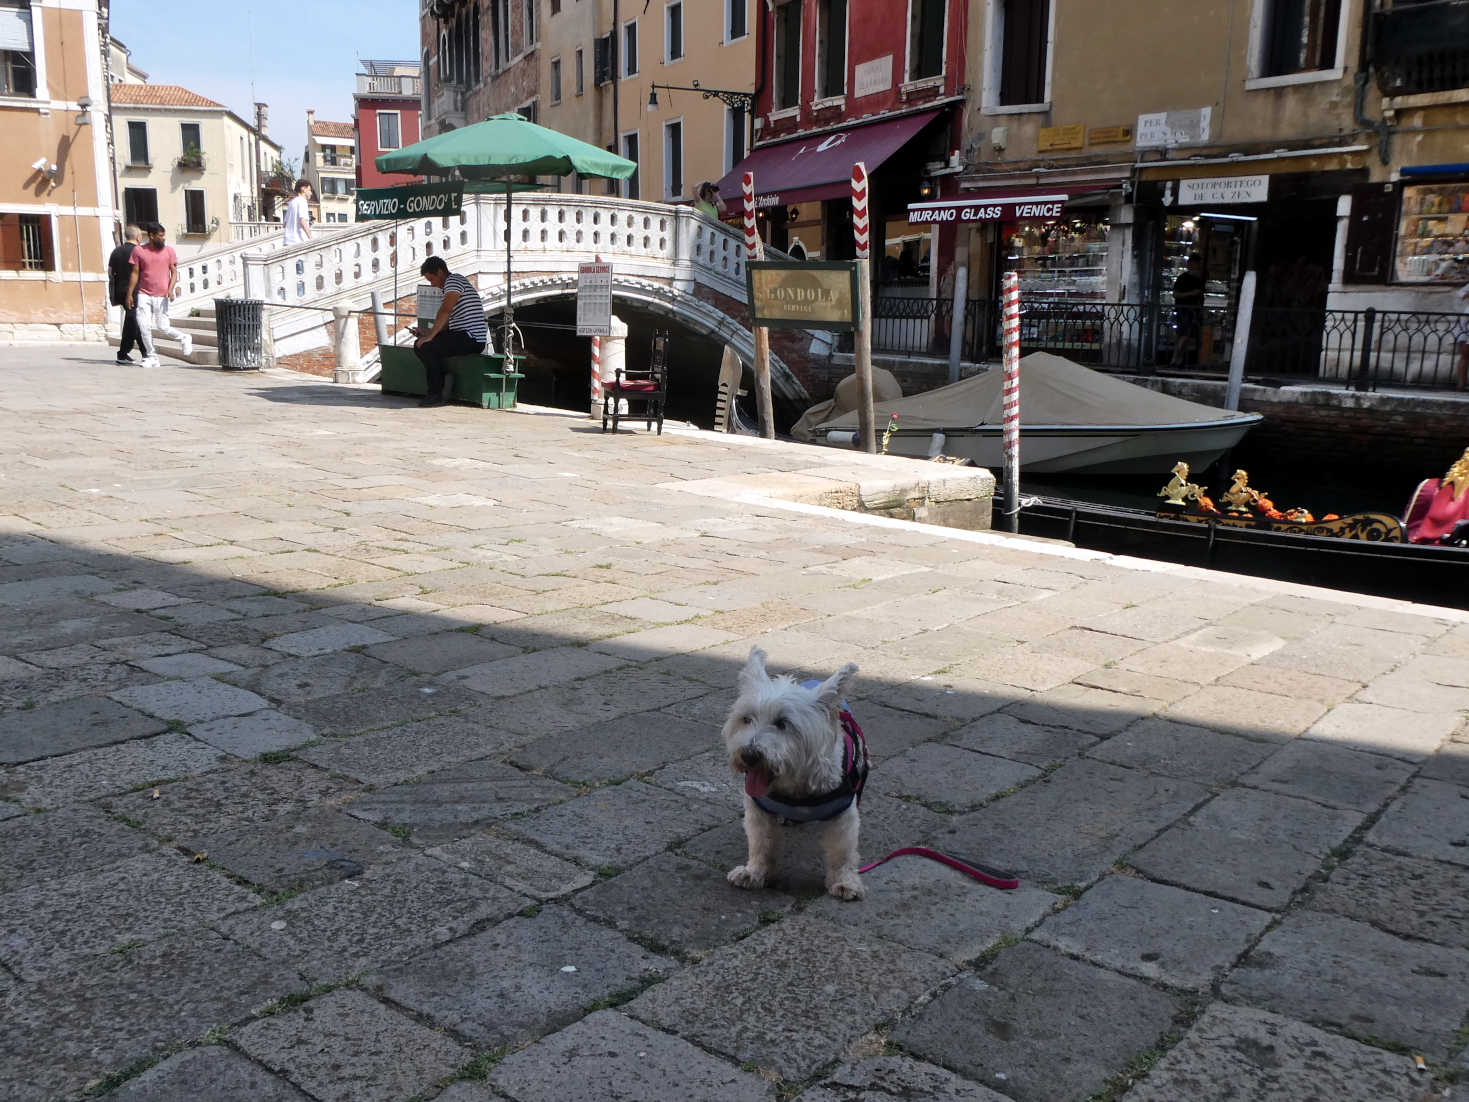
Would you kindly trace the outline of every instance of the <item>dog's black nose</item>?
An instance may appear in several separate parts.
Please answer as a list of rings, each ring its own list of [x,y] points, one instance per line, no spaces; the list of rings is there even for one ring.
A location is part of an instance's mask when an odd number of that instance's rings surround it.
[[[741,759],[747,767],[752,767],[761,764],[763,759],[757,750],[751,747],[746,747],[741,750]]]

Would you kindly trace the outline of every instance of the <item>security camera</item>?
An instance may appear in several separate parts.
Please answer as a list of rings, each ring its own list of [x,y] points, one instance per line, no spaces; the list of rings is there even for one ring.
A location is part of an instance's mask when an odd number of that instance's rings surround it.
[[[38,158],[30,167],[34,171],[45,171],[48,163],[45,157]]]

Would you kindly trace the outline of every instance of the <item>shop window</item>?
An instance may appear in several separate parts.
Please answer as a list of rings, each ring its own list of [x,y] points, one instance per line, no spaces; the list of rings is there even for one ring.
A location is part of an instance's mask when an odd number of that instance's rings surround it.
[[[986,74],[984,103],[986,108],[1044,105],[1049,95],[1050,30],[1052,14],[1050,0],[989,0],[989,26],[986,38],[985,67]]]
[[[674,2],[667,5],[665,9],[665,60],[670,62],[682,59],[685,53],[684,43],[682,2]]]
[[[726,35],[725,39],[726,43],[743,38],[748,34],[747,9],[748,0],[725,0],[726,6]]]
[[[1398,229],[1395,274],[1398,281],[1460,283],[1469,282],[1469,180],[1455,183],[1403,187],[1400,224]]]
[[[1374,183],[1354,187],[1351,196],[1351,208],[1343,267],[1343,282],[1350,284],[1372,283],[1383,284],[1389,281],[1394,226],[1397,212],[1397,194],[1393,184]]]
[[[1111,224],[1107,218],[1079,216],[1074,218],[1017,222],[1007,227],[1006,269],[1019,273],[1021,294],[1038,301],[1103,301],[1107,298],[1106,261]],[[1178,253],[1180,266],[1186,260],[1187,244],[1181,244]],[[1164,263],[1171,263],[1175,257],[1170,253]]]
[[[1275,77],[1336,67],[1341,0],[1259,0],[1263,6],[1260,17],[1260,43],[1256,76]]]
[[[157,191],[153,188],[130,187],[123,190],[124,216],[127,223],[141,227],[150,222],[158,221]]]
[[[147,124],[143,121],[132,120],[127,123],[129,148],[129,167],[148,167],[150,163],[147,130]]]
[[[682,120],[666,123],[664,127],[664,170],[665,198],[674,199],[681,197],[684,191],[683,170],[683,143]]]
[[[34,97],[36,93],[36,70],[30,4],[24,0],[0,4],[0,96]]]
[[[847,60],[847,0],[819,0],[818,13],[817,68],[817,98],[828,98],[842,95],[845,91]]]
[[[943,49],[946,0],[910,0],[910,14],[908,65],[908,80],[917,80],[941,75],[943,70]]]
[[[636,164],[639,159],[639,134],[635,131],[623,135],[621,139],[621,155]],[[640,192],[639,171],[635,170],[633,174],[620,182],[620,192],[622,197],[635,200],[640,198]],[[619,181],[609,181],[609,185],[618,185]]]
[[[727,172],[744,159],[746,152],[747,113],[744,107],[729,106],[725,110],[726,148],[724,170]]]
[[[205,192],[201,189],[185,189],[184,193],[185,207],[185,233],[192,235],[205,235],[208,231],[205,210]]]
[[[559,104],[562,98],[561,77],[561,61],[558,57],[550,61],[549,78],[549,86],[550,100],[552,104]]]
[[[380,111],[377,115],[378,145],[379,150],[394,150],[401,147],[400,130],[400,113],[395,111],[389,112]]]
[[[637,19],[623,24],[622,53],[622,64],[621,75],[624,79],[638,75],[638,24]]]
[[[17,271],[57,271],[52,243],[52,223],[50,215],[0,213],[0,270]]]
[[[789,0],[775,8],[773,106],[778,109],[795,107],[799,104],[802,0]]]

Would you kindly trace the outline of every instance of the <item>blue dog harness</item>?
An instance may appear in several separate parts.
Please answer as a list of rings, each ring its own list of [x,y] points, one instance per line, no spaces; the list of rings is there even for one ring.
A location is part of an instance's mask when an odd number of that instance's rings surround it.
[[[794,824],[825,821],[835,818],[855,803],[859,805],[863,788],[870,769],[870,763],[866,741],[861,728],[843,702],[840,718],[844,739],[842,780],[835,789],[815,796],[783,800],[766,795],[752,798],[756,805],[766,812]],[[813,680],[802,683],[804,688],[816,688],[821,682]]]

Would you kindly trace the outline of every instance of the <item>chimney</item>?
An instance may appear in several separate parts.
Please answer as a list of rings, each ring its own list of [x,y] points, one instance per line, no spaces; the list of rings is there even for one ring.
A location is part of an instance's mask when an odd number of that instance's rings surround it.
[[[314,109],[306,109],[306,119],[308,131],[308,138],[315,123],[315,114]]]
[[[257,132],[263,137],[268,137],[268,104],[261,102],[254,103],[255,113],[255,124]]]

